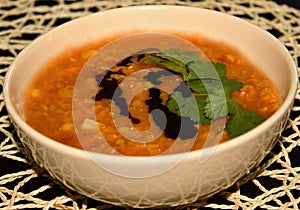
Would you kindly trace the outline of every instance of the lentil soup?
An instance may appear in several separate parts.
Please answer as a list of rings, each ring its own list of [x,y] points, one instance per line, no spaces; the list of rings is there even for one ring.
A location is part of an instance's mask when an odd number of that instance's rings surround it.
[[[175,86],[170,92],[176,92],[181,83],[175,83],[177,77],[184,79],[185,75],[174,71],[172,65],[178,61],[168,60],[169,64],[162,64],[159,70],[153,72],[149,69],[157,68],[161,61],[168,59],[154,49],[147,50],[137,56],[131,56],[119,62],[111,68],[100,72],[99,67],[91,66],[97,74],[85,79],[84,84],[98,87],[96,94],[81,101],[73,98],[74,94],[74,88],[81,71],[91,57],[103,46],[124,35],[122,34],[68,50],[46,64],[32,81],[24,94],[25,100],[24,111],[26,122],[36,130],[57,141],[70,146],[95,152],[111,154],[121,154],[133,156],[145,156],[186,151],[182,148],[200,149],[204,147],[213,126],[222,127],[224,119],[229,127],[219,131],[215,141],[220,144],[241,133],[248,122],[242,122],[237,126],[239,120],[233,117],[234,113],[211,119],[206,119],[209,114],[205,109],[201,120],[191,119],[191,113],[177,110],[180,105],[172,103],[172,94],[156,88],[144,88],[137,93],[127,105],[121,97],[114,100],[113,95],[122,82],[127,78],[142,70],[147,69],[138,79],[148,78],[147,84],[161,83],[157,78],[164,78],[169,82],[166,86]],[[227,44],[204,38],[198,35],[184,35],[180,33],[173,33],[179,37],[188,41],[201,50],[210,61],[215,68],[226,69],[226,77],[224,84],[230,83],[237,87],[230,93],[230,97],[227,101],[228,107],[236,106],[236,110],[246,110],[247,117],[257,116],[250,127],[254,127],[260,123],[262,119],[267,119],[278,109],[280,102],[277,90],[270,80],[252,63],[248,61],[246,57]],[[146,132],[154,123],[161,129],[156,139],[148,142],[137,142],[125,137],[120,132],[126,133],[127,130],[135,129],[141,132]],[[185,83],[194,88],[198,104],[208,100],[201,94],[197,92],[199,88],[192,86],[193,82],[202,82],[194,80],[185,80]],[[160,125],[160,120],[156,120],[157,116],[151,113],[156,109],[160,109],[167,118],[167,125]],[[93,107],[93,113],[78,112],[71,106],[74,102],[79,105]],[[126,111],[126,117],[115,119],[112,110],[115,105],[120,108],[116,112]],[[133,81],[127,86],[122,86],[123,90],[130,90],[137,82]],[[187,132],[178,132],[184,122]],[[130,126],[122,126],[128,118],[131,122]],[[75,115],[80,125],[74,126],[74,117]],[[230,126],[236,126],[234,131],[230,134]],[[201,62],[197,60],[189,63],[196,64]],[[95,115],[95,120],[86,116]],[[172,71],[171,77],[165,73]],[[212,83],[215,79],[211,79],[208,84]],[[117,128],[116,122],[122,127]],[[166,67],[171,63],[171,69]],[[99,136],[98,129],[103,136]],[[186,68],[193,65],[188,64]],[[178,52],[173,50],[168,52]]]

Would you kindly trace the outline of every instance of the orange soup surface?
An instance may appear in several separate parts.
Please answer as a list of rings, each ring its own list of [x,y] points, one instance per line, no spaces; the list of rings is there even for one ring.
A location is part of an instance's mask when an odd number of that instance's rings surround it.
[[[132,90],[137,86],[139,81],[135,78],[123,85],[117,99],[113,100],[112,95],[126,78],[143,69],[156,69],[157,65],[145,62],[140,58],[147,56],[149,52],[119,62],[110,69],[103,69],[96,64],[89,66],[88,60],[104,45],[124,35],[119,35],[81,46],[68,49],[42,67],[25,92],[25,103],[24,110],[26,122],[36,130],[57,141],[70,146],[95,152],[110,154],[121,154],[133,156],[144,156],[174,153],[190,150],[196,150],[212,144],[228,141],[231,137],[224,123],[230,122],[230,115],[212,120],[211,124],[189,121],[188,125],[192,127],[192,131],[198,130],[194,135],[180,136],[178,129],[171,121],[181,114],[169,110],[167,105],[170,99],[170,93],[151,87],[156,83],[162,82],[157,77],[144,83],[145,87],[149,84],[149,88],[143,88],[136,92],[129,104],[125,104],[125,110],[117,106],[124,103],[124,92]],[[270,80],[252,63],[248,61],[246,57],[227,44],[204,38],[198,35],[183,35],[175,32],[176,35],[192,43],[200,49],[212,63],[221,63],[226,66],[226,77],[240,82],[243,86],[232,92],[230,97],[233,102],[244,109],[252,112],[265,119],[269,117],[278,109],[280,102],[277,90]],[[159,124],[159,120],[155,123],[155,116],[149,113],[159,107],[167,111],[171,117],[169,120],[171,124],[168,128],[160,130],[159,135],[152,140],[144,141],[145,136],[139,141],[133,140],[123,134],[133,130],[143,133],[150,129],[152,124]],[[83,99],[76,98],[74,93],[81,90],[74,89],[82,69],[90,69],[94,74],[85,78],[81,86],[93,90],[97,87],[93,97],[87,97]],[[156,74],[169,81],[166,87],[183,76],[175,72],[173,76],[169,76],[161,71]],[[140,78],[150,78],[150,73],[144,72]],[[122,111],[128,114],[120,118],[115,118],[116,113],[122,115]],[[214,135],[214,126],[218,127],[217,135]],[[169,70],[164,67],[160,67],[164,72]],[[200,94],[194,94],[202,100]],[[211,134],[216,139],[210,139]],[[129,119],[130,125],[125,124]],[[77,120],[74,125],[74,116]],[[116,105],[117,109],[111,109]],[[112,58],[107,58],[108,62]],[[105,87],[106,82],[109,87]]]

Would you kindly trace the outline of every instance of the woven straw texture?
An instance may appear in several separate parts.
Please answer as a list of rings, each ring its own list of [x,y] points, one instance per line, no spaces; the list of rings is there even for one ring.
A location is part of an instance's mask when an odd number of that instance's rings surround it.
[[[45,1],[23,0],[1,0],[0,9],[0,113],[0,209],[28,209],[33,208],[42,209],[123,209],[122,207],[118,207],[96,201],[69,190],[52,180],[47,173],[37,166],[34,162],[23,155],[24,150],[8,118],[3,99],[2,87],[6,71],[18,53],[36,37],[67,21],[96,12],[121,7],[149,4],[168,4],[185,5],[216,10],[243,18],[267,30],[279,39],[289,50],[300,71],[300,11],[285,5],[278,5],[272,1],[258,0],[239,0],[235,1],[225,0],[206,0],[202,1],[182,0],[119,0],[105,1],[88,0],[84,1],[62,0]],[[300,92],[298,91],[288,124],[280,140],[263,162],[250,176],[238,182],[232,187],[206,200],[193,203],[186,206],[178,206],[173,209],[300,209],[300,133],[299,129],[300,119],[299,115],[300,111]]]

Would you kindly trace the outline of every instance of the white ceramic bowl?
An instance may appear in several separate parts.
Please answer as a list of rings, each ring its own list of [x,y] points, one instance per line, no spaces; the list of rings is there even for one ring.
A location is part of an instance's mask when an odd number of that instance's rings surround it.
[[[98,13],[74,20],[62,25],[39,37],[21,52],[10,67],[5,79],[4,90],[4,98],[7,109],[23,144],[31,153],[36,162],[53,176],[71,189],[95,199],[119,205],[127,205],[137,207],[148,207],[185,204],[210,195],[229,187],[261,162],[274,145],[284,127],[295,96],[297,84],[297,75],[296,68],[290,55],[283,45],[275,38],[260,28],[238,18],[217,12],[203,9],[178,6],[142,6],[111,10]],[[61,144],[46,137],[36,131],[24,122],[21,111],[23,103],[22,92],[32,76],[36,74],[40,67],[46,62],[69,46],[74,46],[118,32],[128,31],[132,29],[145,29],[154,31],[163,29],[185,31],[185,33],[196,32],[206,37],[225,42],[238,49],[261,68],[269,77],[279,89],[282,104],[277,112],[270,118],[253,130],[232,140],[215,147],[188,153],[184,158],[178,154],[160,156],[153,158],[140,157],[128,158],[117,156],[90,153]],[[126,177],[110,172],[116,170],[121,173],[131,171],[143,174],[153,174],[149,176]],[[170,166],[175,160],[179,160],[178,164]],[[162,169],[166,169],[163,174],[158,172]],[[207,160],[201,162],[201,157]]]

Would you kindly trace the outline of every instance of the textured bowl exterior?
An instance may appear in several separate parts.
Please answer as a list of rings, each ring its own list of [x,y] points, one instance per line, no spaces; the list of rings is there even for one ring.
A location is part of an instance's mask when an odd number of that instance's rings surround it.
[[[251,169],[257,165],[269,152],[274,145],[284,127],[287,115],[285,115],[268,130],[263,134],[229,151],[224,151],[216,149],[215,153],[208,160],[203,163],[198,162],[201,158],[201,152],[193,152],[177,165],[165,173],[156,176],[145,178],[130,178],[114,175],[102,168],[87,156],[68,155],[62,150],[50,149],[25,133],[18,127],[18,134],[23,143],[37,163],[48,171],[50,175],[61,182],[66,186],[80,193],[92,198],[117,205],[126,205],[141,208],[146,207],[171,206],[189,203],[201,198],[205,198],[213,194],[229,187],[242,177],[249,173]],[[143,170],[145,166],[146,159],[144,163],[137,164],[133,167]],[[127,167],[122,163],[113,163],[122,167]],[[98,158],[107,158],[98,156]]]
[[[119,205],[126,205],[137,207],[173,206],[192,202],[200,198],[204,198],[228,187],[242,177],[248,174],[253,167],[257,166],[275,144],[285,125],[295,93],[297,84],[297,77],[296,68],[290,56],[283,46],[273,37],[261,29],[237,18],[213,11],[179,6],[145,6],[119,9],[98,13],[72,21],[57,28],[38,38],[21,53],[10,68],[5,81],[4,90],[5,104],[22,142],[37,163],[48,171],[50,175],[71,189],[95,199]],[[102,166],[109,165],[121,170],[138,170],[142,172],[152,171],[169,163],[179,155],[167,155],[154,158],[139,157],[126,159],[120,157],[86,152],[72,148],[49,139],[30,128],[22,119],[22,114],[17,109],[22,106],[21,100],[22,96],[20,92],[27,84],[27,80],[34,75],[41,65],[67,47],[80,43],[84,43],[100,37],[105,37],[116,32],[141,29],[152,30],[174,30],[197,33],[214,40],[224,41],[239,49],[261,68],[273,81],[279,89],[283,103],[280,109],[269,119],[255,129],[241,136],[223,144],[202,150],[190,152],[173,167],[163,173],[141,178],[127,177],[114,174]],[[34,55],[36,63],[27,61]],[[68,33],[68,40],[64,35]]]

